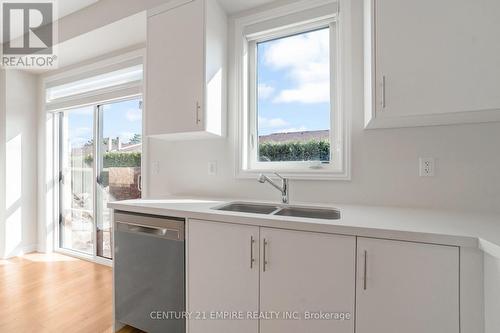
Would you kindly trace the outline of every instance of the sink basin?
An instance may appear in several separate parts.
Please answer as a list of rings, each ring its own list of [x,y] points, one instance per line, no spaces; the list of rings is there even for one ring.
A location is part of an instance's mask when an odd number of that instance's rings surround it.
[[[341,218],[341,213],[337,210],[329,208],[281,205],[266,204],[242,202],[232,202],[222,206],[211,208],[216,210],[225,211],[247,213],[282,216],[310,218],[318,219],[337,220]]]
[[[262,204],[252,203],[242,203],[236,202],[234,203],[230,203],[221,207],[214,208],[217,210],[236,212],[248,213],[263,214],[270,214],[276,211],[280,207],[273,205]]]
[[[336,220],[341,218],[340,211],[332,209],[327,208],[323,208],[295,207],[291,206],[289,207],[285,207],[281,209],[273,215],[296,217],[299,217],[321,219]]]

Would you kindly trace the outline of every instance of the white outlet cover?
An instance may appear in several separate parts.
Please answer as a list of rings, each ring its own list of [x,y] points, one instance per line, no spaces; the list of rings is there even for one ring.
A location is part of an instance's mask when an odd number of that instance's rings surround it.
[[[213,176],[217,175],[217,161],[210,161],[208,164],[208,175]]]
[[[427,157],[423,157],[419,159],[419,173],[420,177],[434,177],[435,175],[435,162],[436,162],[435,158]]]

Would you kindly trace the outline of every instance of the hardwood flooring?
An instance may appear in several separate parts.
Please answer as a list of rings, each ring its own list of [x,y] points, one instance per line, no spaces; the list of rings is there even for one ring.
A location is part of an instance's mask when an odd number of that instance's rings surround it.
[[[8,260],[0,260],[0,332],[5,333],[43,332],[54,333],[112,333],[112,269],[108,267],[69,257],[57,254],[46,255],[34,253]]]

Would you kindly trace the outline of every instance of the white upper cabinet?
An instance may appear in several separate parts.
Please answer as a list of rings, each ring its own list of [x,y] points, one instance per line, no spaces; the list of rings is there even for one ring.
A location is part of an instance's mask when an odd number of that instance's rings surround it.
[[[500,19],[500,1],[496,0],[471,1],[467,0],[422,0],[418,1],[402,0],[365,0],[365,124],[367,128],[401,127],[476,122],[500,121]]]
[[[168,139],[186,139],[224,136],[226,129],[226,57],[227,19],[224,12],[215,0],[173,0],[158,8],[151,10],[148,14],[148,27],[146,84],[146,135]]]
[[[358,238],[358,256],[356,304],[356,333],[460,333],[459,314],[459,251],[458,247],[425,244],[366,238]]]

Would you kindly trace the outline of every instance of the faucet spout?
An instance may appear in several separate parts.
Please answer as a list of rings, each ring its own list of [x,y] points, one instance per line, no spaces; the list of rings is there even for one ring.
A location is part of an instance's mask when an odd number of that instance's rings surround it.
[[[263,174],[259,174],[258,180],[261,184],[267,182],[281,192],[282,199],[282,203],[287,204],[289,203],[289,179],[282,177],[280,174],[276,173],[274,174],[280,178],[282,182],[281,186],[277,184],[271,179],[267,176]]]

